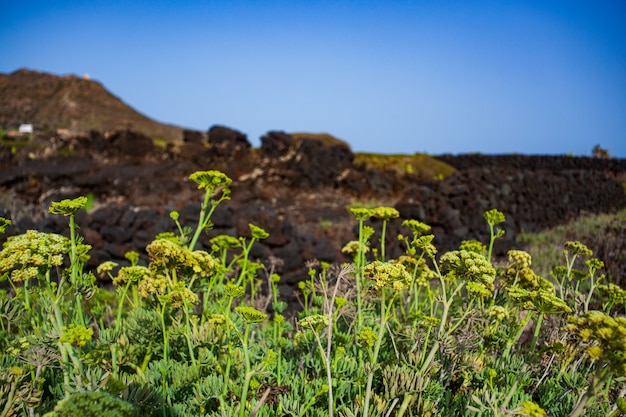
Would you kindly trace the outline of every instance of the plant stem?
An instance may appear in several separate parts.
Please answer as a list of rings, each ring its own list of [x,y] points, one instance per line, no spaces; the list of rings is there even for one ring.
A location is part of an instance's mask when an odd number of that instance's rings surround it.
[[[205,193],[205,197],[201,207],[201,211],[199,217],[198,225],[191,241],[188,248],[191,251],[193,251],[196,245],[200,235],[202,231],[205,227],[208,219],[206,210],[207,210],[210,200],[211,195],[209,189]]]
[[[381,231],[381,237],[380,241],[381,249],[381,261],[384,262],[385,260],[385,246],[386,232],[387,220],[383,219],[383,221]]]
[[[371,357],[366,389],[363,413],[363,417],[368,417],[369,413],[369,406],[371,394],[371,390],[375,369],[380,348],[386,327],[386,317],[385,288],[381,292],[381,299],[380,303],[381,307],[381,321],[379,326],[379,330],[373,353]]]
[[[246,401],[247,403],[247,394],[252,375],[249,353],[249,340],[251,325],[246,323],[245,334],[243,340],[243,346],[245,362],[245,367],[246,371],[245,376],[244,383],[240,400],[239,417],[243,417],[244,416]]]
[[[580,398],[575,408],[570,415],[570,417],[580,417],[585,410],[593,401],[598,392],[601,391],[603,386],[607,379],[610,374],[605,370],[601,371],[597,371],[602,367],[596,363],[596,371],[588,388]]]
[[[359,243],[356,264],[356,278],[357,300],[357,325],[355,331],[360,332],[363,326],[362,307],[362,296],[364,281],[364,269],[363,269],[365,261],[365,243],[363,237],[363,231],[364,221],[359,219]]]

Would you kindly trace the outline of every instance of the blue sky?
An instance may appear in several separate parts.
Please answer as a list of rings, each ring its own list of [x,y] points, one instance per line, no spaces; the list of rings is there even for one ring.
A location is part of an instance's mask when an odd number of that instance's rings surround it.
[[[626,158],[626,0],[554,1],[341,1],[113,1],[0,1],[0,72],[7,73],[23,67],[58,74],[88,74],[137,110],[158,120],[202,131],[217,123],[243,131],[255,147],[263,134],[273,129],[291,132],[327,132],[348,142],[354,151],[390,153],[500,153],[589,155],[597,143],[615,156]]]

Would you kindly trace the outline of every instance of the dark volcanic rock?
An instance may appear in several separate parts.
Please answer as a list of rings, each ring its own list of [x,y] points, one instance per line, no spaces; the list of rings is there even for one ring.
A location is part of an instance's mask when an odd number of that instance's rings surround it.
[[[205,142],[206,138],[206,135],[202,132],[194,130],[183,130],[183,142],[201,143]]]
[[[334,186],[338,185],[342,173],[352,167],[354,156],[349,147],[345,143],[338,141],[329,143],[314,137],[301,136],[297,139],[290,135],[283,132],[270,132],[261,138],[261,154],[268,158],[276,173],[291,186],[302,186],[312,188],[329,185]]]
[[[356,222],[347,207],[356,202],[397,207],[402,218],[390,221],[387,232],[388,256],[397,257],[404,250],[395,238],[400,233],[408,233],[401,227],[402,219],[413,218],[431,225],[439,252],[457,248],[463,240],[476,239],[486,242],[490,234],[482,213],[495,207],[506,215],[505,236],[494,248],[496,256],[504,256],[509,248],[516,247],[515,238],[521,231],[534,232],[569,221],[583,214],[613,212],[626,206],[626,196],[620,179],[626,178],[626,161],[587,158],[500,156],[444,156],[440,158],[458,169],[444,180],[428,180],[355,165],[353,153],[345,143],[316,135],[270,132],[263,136],[260,150],[252,150],[244,134],[222,126],[213,126],[208,133],[208,144],[193,135],[186,142],[163,149],[155,146],[149,138],[126,130],[105,134],[94,131],[85,136],[36,138],[35,143],[43,149],[39,152],[27,151],[1,155],[0,176],[0,215],[11,218],[14,224],[2,238],[34,228],[44,231],[68,234],[67,218],[47,214],[49,202],[91,193],[95,205],[89,213],[81,213],[77,221],[86,243],[93,245],[89,268],[109,259],[125,264],[124,254],[129,250],[140,251],[143,265],[149,262],[144,248],[158,233],[177,230],[168,213],[177,209],[182,226],[195,229],[203,194],[188,178],[193,171],[214,169],[223,171],[233,179],[231,199],[219,206],[212,216],[214,228],[201,236],[198,248],[210,250],[210,238],[220,234],[249,237],[249,223],[260,226],[270,233],[270,238],[257,243],[251,255],[263,262],[275,262],[281,277],[281,289],[284,293],[296,281],[307,277],[306,262],[313,258],[330,262],[348,262],[341,250],[345,243],[356,238]],[[623,274],[626,269],[626,250],[623,239],[609,242],[595,241],[588,244],[606,263],[611,274]],[[378,231],[380,223],[368,222]],[[378,246],[378,232],[371,243]],[[614,225],[623,233],[623,225]]]
[[[251,146],[247,139],[246,135],[236,130],[224,126],[214,125],[208,130],[208,140],[211,145],[226,145],[230,147],[235,147],[239,146],[245,148],[250,148]]]

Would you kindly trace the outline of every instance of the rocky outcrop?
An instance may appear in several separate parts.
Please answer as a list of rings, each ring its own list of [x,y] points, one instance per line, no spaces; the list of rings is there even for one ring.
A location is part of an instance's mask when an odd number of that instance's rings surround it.
[[[261,138],[261,153],[265,158],[265,166],[271,166],[272,174],[281,178],[290,186],[314,188],[322,186],[338,186],[342,173],[352,167],[354,156],[346,143],[338,140],[323,140],[314,136],[308,137],[304,135],[297,137],[281,132],[270,132]]]
[[[21,233],[31,228],[67,234],[66,218],[47,214],[49,202],[89,194],[95,203],[89,212],[80,214],[77,220],[86,242],[93,246],[89,268],[109,258],[125,264],[124,252],[137,249],[146,263],[145,246],[161,231],[176,231],[168,213],[176,209],[184,226],[195,227],[203,194],[187,178],[195,170],[219,169],[233,179],[231,200],[218,207],[212,218],[215,227],[199,241],[199,248],[210,249],[210,239],[219,234],[249,236],[248,224],[253,223],[267,230],[271,236],[255,246],[252,256],[263,261],[278,259],[284,293],[289,293],[293,283],[307,276],[305,264],[312,259],[334,262],[348,261],[340,251],[344,244],[356,237],[355,222],[347,208],[354,203],[395,206],[404,218],[414,218],[432,225],[439,251],[454,249],[465,239],[488,240],[489,231],[483,217],[485,211],[496,207],[506,215],[505,238],[497,243],[495,255],[504,255],[521,231],[533,232],[571,220],[583,214],[611,212],[626,207],[624,188],[618,177],[626,174],[625,160],[596,160],[592,158],[502,156],[441,156],[458,170],[443,180],[433,180],[355,165],[353,154],[345,143],[324,136],[270,132],[263,137],[261,149],[252,149],[245,135],[227,127],[215,126],[209,130],[206,143],[193,140],[164,148],[153,145],[149,138],[128,130],[70,138],[52,137],[34,139],[39,148],[1,154],[3,162],[0,172],[0,215],[15,221],[8,234]],[[609,248],[596,241],[598,256],[606,255],[610,271],[625,271],[625,247],[614,244]],[[400,218],[390,223],[387,235],[390,256],[402,253],[395,236],[403,231]]]

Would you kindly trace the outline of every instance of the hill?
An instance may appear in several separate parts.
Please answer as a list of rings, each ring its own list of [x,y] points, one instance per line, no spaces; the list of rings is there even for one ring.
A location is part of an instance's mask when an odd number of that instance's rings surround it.
[[[52,132],[63,129],[74,134],[85,134],[93,130],[102,132],[123,129],[131,129],[153,138],[171,142],[181,141],[183,133],[183,128],[157,122],[138,112],[112,94],[99,82],[71,75],[58,76],[42,72],[21,69],[9,74],[0,74],[0,128],[9,130],[16,129],[22,123],[32,123],[37,131]]]

